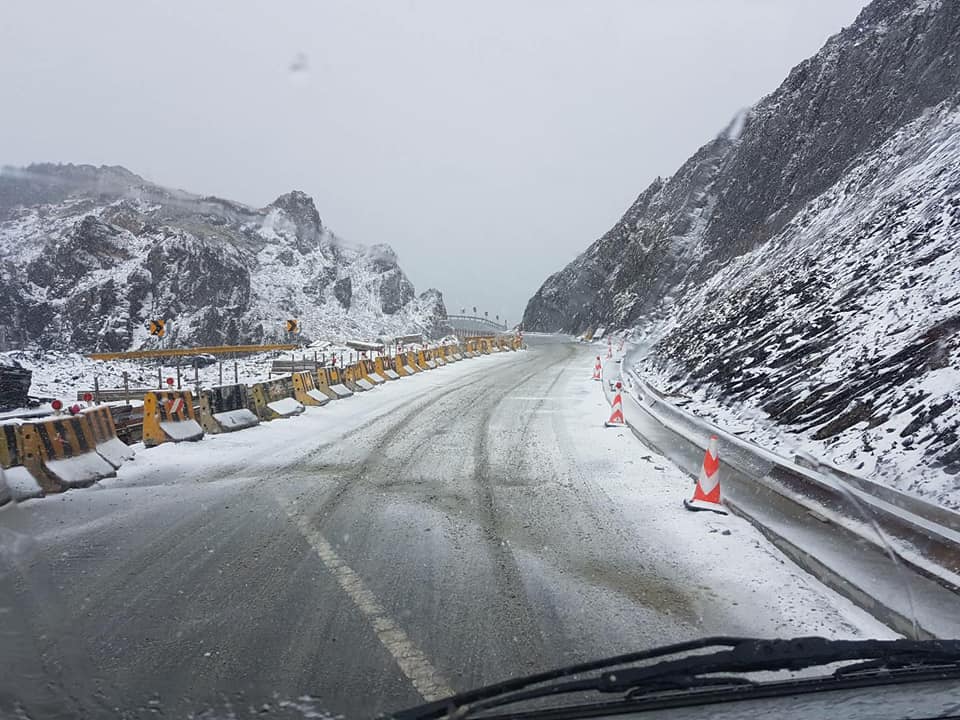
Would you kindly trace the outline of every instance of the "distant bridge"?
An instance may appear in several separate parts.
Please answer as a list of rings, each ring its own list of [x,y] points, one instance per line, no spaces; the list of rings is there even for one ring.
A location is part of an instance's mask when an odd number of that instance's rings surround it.
[[[497,322],[486,317],[463,315],[447,315],[448,324],[453,328],[455,335],[459,338],[463,338],[481,336],[487,336],[493,334],[506,333],[509,329],[507,324]]]

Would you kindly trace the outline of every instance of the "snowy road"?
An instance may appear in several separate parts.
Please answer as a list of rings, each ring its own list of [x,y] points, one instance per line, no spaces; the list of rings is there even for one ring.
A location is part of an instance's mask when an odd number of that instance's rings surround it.
[[[601,427],[609,411],[598,384],[589,380],[591,349],[556,343],[450,365],[284,421],[190,445],[140,450],[136,461],[101,486],[25,503],[0,517],[0,528],[19,568],[2,578],[5,613],[0,663],[18,670],[0,679],[0,711],[18,696],[38,718],[53,705],[86,717],[111,714],[114,707],[145,715],[158,708],[174,716],[208,709],[245,716],[285,703],[359,718],[547,667],[707,634],[889,636],[889,631],[783,559],[757,532],[738,518],[684,512],[679,503],[691,490],[690,480],[624,430]]]

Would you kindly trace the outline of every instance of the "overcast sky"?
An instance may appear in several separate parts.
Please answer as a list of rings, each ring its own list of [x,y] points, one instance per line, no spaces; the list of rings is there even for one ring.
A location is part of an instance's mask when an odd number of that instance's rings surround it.
[[[391,244],[418,290],[440,287],[451,312],[474,305],[516,321],[537,287],[607,230],[654,177],[671,175],[690,154],[724,127],[735,113],[774,89],[794,66],[855,17],[865,0],[639,0],[327,1],[233,0],[220,2],[23,0],[4,4],[0,26],[0,165],[48,161],[123,165],[155,182],[262,206],[292,188],[312,194],[325,224],[350,242]]]

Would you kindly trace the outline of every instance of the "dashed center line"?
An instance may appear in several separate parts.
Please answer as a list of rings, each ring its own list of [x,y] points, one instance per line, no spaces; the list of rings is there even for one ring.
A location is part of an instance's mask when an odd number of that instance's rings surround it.
[[[320,532],[310,526],[306,519],[287,508],[286,513],[353,603],[369,622],[377,638],[425,701],[433,702],[455,694],[446,681],[404,631],[389,615],[363,581],[347,564],[342,561],[334,549]]]

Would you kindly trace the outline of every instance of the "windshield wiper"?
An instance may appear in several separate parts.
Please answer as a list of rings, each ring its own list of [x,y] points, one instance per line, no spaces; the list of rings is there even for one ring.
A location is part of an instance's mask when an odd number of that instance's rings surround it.
[[[847,677],[857,673],[924,667],[960,668],[960,640],[833,640],[817,637],[776,640],[728,637],[713,637],[614,657],[499,683],[393,714],[397,720],[427,720],[446,717],[464,718],[481,711],[530,700],[579,693],[621,694],[627,700],[666,690],[687,690],[720,686],[753,686],[753,682],[735,674],[765,671],[794,671],[842,662],[854,663],[840,668],[829,677]],[[727,648],[707,653],[692,654],[647,665],[610,670],[579,679],[564,679],[603,669],[699,650],[719,647]]]

